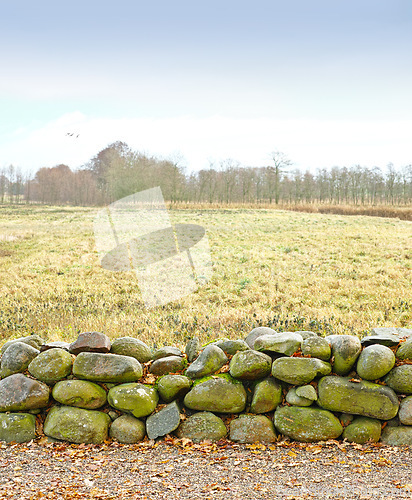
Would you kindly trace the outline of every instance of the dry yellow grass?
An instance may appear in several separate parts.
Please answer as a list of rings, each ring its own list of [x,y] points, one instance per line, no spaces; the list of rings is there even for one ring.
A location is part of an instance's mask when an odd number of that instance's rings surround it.
[[[206,229],[211,247],[214,271],[211,281],[195,293],[168,305],[149,310],[145,309],[134,272],[113,273],[100,267],[94,243],[92,222],[97,209],[28,206],[24,207],[0,207],[0,335],[2,339],[37,333],[51,340],[73,340],[80,331],[103,331],[112,338],[127,335],[136,336],[149,343],[183,345],[186,340],[196,334],[204,342],[221,337],[244,337],[254,326],[267,325],[279,330],[309,329],[322,333],[349,333],[361,335],[374,326],[397,326],[412,327],[412,226],[410,222],[375,217],[314,214],[262,209],[211,209],[171,210],[170,215],[173,222],[202,224]]]

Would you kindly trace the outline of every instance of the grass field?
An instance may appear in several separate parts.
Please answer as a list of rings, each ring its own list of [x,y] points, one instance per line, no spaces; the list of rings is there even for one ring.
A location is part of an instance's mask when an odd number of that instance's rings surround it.
[[[206,228],[211,248],[214,272],[211,281],[196,292],[176,302],[153,309],[145,309],[135,274],[131,272],[114,273],[101,268],[94,243],[92,222],[97,209],[29,206],[4,207],[0,208],[0,335],[2,339],[37,333],[50,340],[74,340],[80,331],[103,331],[112,338],[128,335],[138,337],[149,343],[183,345],[188,338],[196,335],[206,342],[219,337],[242,338],[255,326],[267,325],[279,330],[309,329],[323,334],[346,333],[362,335],[374,326],[397,326],[412,327],[412,226],[410,222],[376,217],[302,213],[262,209],[172,210],[170,216],[173,222],[200,224]]]

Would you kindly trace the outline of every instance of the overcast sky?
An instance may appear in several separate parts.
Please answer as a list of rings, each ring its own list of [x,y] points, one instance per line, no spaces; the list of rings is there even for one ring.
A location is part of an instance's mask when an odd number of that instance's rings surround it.
[[[209,162],[233,158],[245,165],[260,166],[270,164],[270,151],[283,151],[299,169],[359,165],[384,167],[391,161],[398,167],[412,163],[412,0],[406,0],[172,0],[83,0],[53,1],[14,0],[2,2],[0,19],[0,167],[12,164],[33,172],[40,167],[65,163],[74,169],[80,166],[111,142],[122,140],[134,149],[163,157],[183,155],[189,171],[208,167]]]

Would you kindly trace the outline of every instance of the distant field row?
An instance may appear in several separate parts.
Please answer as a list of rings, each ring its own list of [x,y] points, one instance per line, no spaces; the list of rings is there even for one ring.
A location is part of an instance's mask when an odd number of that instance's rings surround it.
[[[349,333],[360,335],[375,326],[412,326],[412,224],[406,221],[364,216],[349,216],[262,209],[175,209],[170,211],[171,222],[200,224],[206,229],[212,253],[213,275],[209,283],[183,299],[155,309],[145,309],[135,274],[131,272],[114,273],[101,268],[95,248],[92,222],[98,209],[32,206],[4,207],[0,208],[0,334],[3,339],[37,332],[50,340],[73,340],[80,331],[103,331],[112,338],[126,335],[135,336],[152,344],[182,344],[195,334],[205,341],[223,337],[243,337],[256,325],[267,325],[279,330],[308,329],[322,333]]]

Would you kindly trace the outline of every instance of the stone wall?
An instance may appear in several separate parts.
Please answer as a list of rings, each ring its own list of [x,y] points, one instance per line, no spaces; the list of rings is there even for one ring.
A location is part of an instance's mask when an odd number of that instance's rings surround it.
[[[126,337],[111,341],[104,334],[96,332],[82,333],[74,343],[46,342],[36,335],[6,342],[1,348],[0,389],[0,440],[8,442],[26,442],[44,434],[51,440],[62,440],[77,443],[101,443],[110,437],[122,443],[135,443],[146,438],[155,439],[170,434],[197,442],[204,440],[217,441],[224,438],[243,443],[276,441],[282,437],[304,442],[344,439],[361,444],[380,441],[392,445],[412,445],[412,330],[399,328],[377,328],[360,341],[356,336],[334,335],[323,338],[311,332],[277,332],[265,326],[251,331],[244,340],[223,339],[201,347],[196,338],[187,343],[184,354],[178,347],[168,346],[153,350],[139,339]]]

